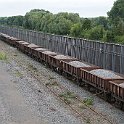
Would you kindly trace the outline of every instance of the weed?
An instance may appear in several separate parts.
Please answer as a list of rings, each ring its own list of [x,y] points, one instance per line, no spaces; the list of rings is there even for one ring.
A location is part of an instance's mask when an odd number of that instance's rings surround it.
[[[38,71],[37,68],[30,64],[28,66],[29,69],[36,71]]]
[[[92,123],[90,121],[90,118],[87,118],[86,123],[88,124]]]
[[[50,75],[49,80],[55,79],[55,77],[51,77]]]
[[[84,109],[86,109],[85,105],[83,104],[85,103],[79,103],[79,108]]]
[[[63,98],[65,102],[67,102],[69,105],[71,103],[71,99],[75,99],[76,97],[77,96],[73,93],[68,91],[60,94],[58,95]]]
[[[22,73],[21,73],[17,70],[15,73],[16,76],[19,77],[23,76]]]
[[[67,104],[71,104],[71,99],[67,98],[64,98],[64,100]]]
[[[44,84],[47,86],[58,86],[58,84],[55,80],[54,82]]]
[[[76,98],[76,95],[73,93],[69,91],[62,93],[58,96],[62,97],[71,98]]]
[[[93,104],[93,98],[85,98],[83,101],[84,104],[88,106],[94,105]]]
[[[6,54],[4,52],[0,52],[0,60],[6,60],[7,58]]]

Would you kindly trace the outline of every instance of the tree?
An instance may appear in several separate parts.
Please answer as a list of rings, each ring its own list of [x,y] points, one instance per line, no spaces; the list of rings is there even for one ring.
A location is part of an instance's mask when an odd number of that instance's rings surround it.
[[[83,30],[87,30],[91,29],[91,23],[90,19],[87,18],[83,20],[82,28]]]
[[[70,35],[76,37],[80,37],[81,35],[82,25],[80,23],[76,23],[78,24],[74,24],[71,28],[70,31]]]
[[[111,10],[107,13],[109,17],[109,18],[113,24],[116,24],[119,20],[120,17],[124,22],[124,0],[116,0],[118,1],[114,2],[114,4]]]
[[[97,26],[93,28],[89,30],[88,29],[85,33],[84,31],[84,37],[89,39],[96,40],[101,40],[103,38],[104,32],[104,28],[101,26]]]
[[[113,31],[108,30],[108,32],[107,30],[104,38],[106,42],[110,42],[111,43],[115,42],[115,37]]]

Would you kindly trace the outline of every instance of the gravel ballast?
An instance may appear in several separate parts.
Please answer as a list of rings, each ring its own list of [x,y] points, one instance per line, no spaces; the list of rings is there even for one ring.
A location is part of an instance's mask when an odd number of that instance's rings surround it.
[[[41,51],[47,51],[47,49],[41,48],[37,48],[34,50]]]
[[[34,47],[40,47],[34,44],[30,44],[27,46],[31,48]]]
[[[111,71],[102,69],[97,69],[90,71],[91,73],[102,78],[109,79],[122,79],[124,78],[120,76]]]
[[[59,55],[57,55],[53,58],[60,59],[75,59],[69,56]]]
[[[91,66],[82,62],[78,61],[72,61],[68,63],[70,65],[76,67],[91,67]]]
[[[49,55],[57,55],[57,53],[49,51],[45,51],[42,53]]]

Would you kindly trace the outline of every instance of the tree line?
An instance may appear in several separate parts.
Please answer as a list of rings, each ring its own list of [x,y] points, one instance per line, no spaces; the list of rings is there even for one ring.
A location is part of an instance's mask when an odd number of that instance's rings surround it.
[[[107,13],[108,17],[104,17],[102,16],[94,18],[84,18],[80,17],[78,13],[75,13],[61,12],[57,14],[54,14],[48,11],[46,11],[42,9],[38,9],[30,10],[32,11],[26,13],[25,16],[19,16],[5,17],[1,17],[0,20],[0,24],[3,25],[16,26],[21,27],[27,29],[41,31],[45,33],[49,33],[61,35],[68,35],[74,37],[87,38],[85,39],[97,40],[105,42],[116,43],[124,44],[124,0],[117,0],[114,4],[110,11]]]

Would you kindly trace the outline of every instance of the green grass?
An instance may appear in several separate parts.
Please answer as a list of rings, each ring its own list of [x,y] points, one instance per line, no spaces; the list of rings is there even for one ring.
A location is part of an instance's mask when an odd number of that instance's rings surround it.
[[[63,98],[66,103],[71,104],[71,99],[75,99],[76,97],[77,96],[73,93],[68,91],[60,94],[58,95]]]
[[[6,54],[4,52],[0,52],[0,60],[6,60],[7,58]]]
[[[58,84],[55,80],[54,82],[47,83],[44,85],[49,86],[58,86]]]
[[[37,68],[30,64],[28,64],[28,69],[31,70],[35,71],[36,73],[38,71]]]
[[[52,80],[56,78],[54,77],[49,76],[49,80]]]
[[[88,106],[94,105],[93,104],[93,98],[85,98],[83,101],[84,104]]]
[[[17,69],[16,72],[14,74],[18,77],[24,76],[22,75],[24,74],[21,74]]]

